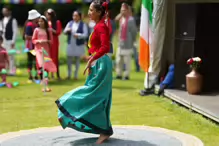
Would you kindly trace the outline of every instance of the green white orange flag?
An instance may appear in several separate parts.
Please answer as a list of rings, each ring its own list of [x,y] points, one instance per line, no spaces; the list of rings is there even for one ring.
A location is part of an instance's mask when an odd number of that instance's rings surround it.
[[[149,67],[150,63],[150,45],[151,43],[153,38],[151,37],[153,36],[152,31],[152,22],[153,4],[153,0],[142,0],[141,13],[140,31],[140,44],[139,61],[140,67],[146,72],[148,72]]]

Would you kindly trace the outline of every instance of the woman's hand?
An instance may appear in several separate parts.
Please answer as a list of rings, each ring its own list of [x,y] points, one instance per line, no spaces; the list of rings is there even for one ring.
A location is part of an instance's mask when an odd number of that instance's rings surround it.
[[[42,40],[37,40],[36,42],[37,44],[41,44],[42,42]]]
[[[76,38],[78,38],[78,34],[74,34],[74,36],[73,34],[74,38],[78,39]]]
[[[71,30],[72,32],[71,28],[68,28],[64,31],[68,34],[71,34]]]
[[[67,28],[66,30],[67,32],[71,32],[71,28]]]
[[[38,44],[49,43],[51,41],[47,40],[38,40],[37,42]]]
[[[91,56],[82,56],[83,61],[89,62],[88,61],[90,60]]]
[[[55,29],[52,29],[53,34],[56,34],[57,33]]]
[[[89,59],[83,74],[85,75],[88,69],[88,74],[92,73],[91,72],[91,65],[93,61],[93,60],[90,56],[90,59]]]
[[[49,40],[42,40],[42,43],[49,43],[51,41]]]

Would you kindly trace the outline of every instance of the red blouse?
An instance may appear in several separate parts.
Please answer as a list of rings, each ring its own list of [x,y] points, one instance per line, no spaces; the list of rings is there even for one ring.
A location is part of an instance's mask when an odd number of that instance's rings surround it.
[[[93,56],[93,60],[95,60],[101,57],[110,51],[110,40],[109,29],[105,23],[104,19],[102,19],[102,20],[98,22],[94,28],[94,30],[90,39],[90,44],[89,53],[93,54],[94,53],[96,54]]]

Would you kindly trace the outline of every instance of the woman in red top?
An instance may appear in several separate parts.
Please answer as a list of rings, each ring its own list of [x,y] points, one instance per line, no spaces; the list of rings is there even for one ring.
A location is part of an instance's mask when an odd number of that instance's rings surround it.
[[[58,115],[59,121],[63,128],[69,127],[79,131],[84,132],[96,134],[100,135],[97,141],[97,144],[101,144],[113,134],[113,131],[110,120],[110,111],[112,99],[112,62],[110,58],[107,54],[110,49],[110,40],[109,29],[105,20],[105,16],[108,5],[106,2],[101,2],[98,0],[94,0],[91,4],[89,10],[89,14],[90,18],[96,22],[96,25],[93,32],[90,36],[89,43],[89,51],[92,55],[90,56],[84,74],[88,69],[89,73],[84,86],[79,87],[70,91],[57,100],[56,103],[58,107]]]
[[[61,34],[62,30],[62,26],[60,21],[58,19],[57,21],[56,15],[54,10],[50,9],[48,9],[46,13],[46,16],[48,20],[49,26],[51,29],[52,27],[53,37],[53,45],[52,43],[50,54],[52,59],[56,66],[57,70],[57,78],[60,79],[59,64],[59,36]],[[52,78],[54,78],[53,72],[52,74]]]

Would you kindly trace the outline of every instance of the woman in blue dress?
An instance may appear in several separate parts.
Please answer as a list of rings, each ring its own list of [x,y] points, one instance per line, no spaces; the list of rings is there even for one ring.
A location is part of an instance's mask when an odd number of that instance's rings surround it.
[[[78,131],[96,134],[100,135],[97,141],[97,144],[101,144],[110,137],[113,133],[113,131],[110,120],[110,111],[112,99],[112,62],[110,58],[107,54],[110,49],[110,40],[109,29],[105,22],[105,15],[108,7],[108,3],[98,0],[94,0],[91,4],[89,8],[89,15],[90,19],[95,21],[96,25],[93,32],[90,36],[89,43],[88,42],[89,49],[89,53],[92,54],[88,59],[88,62],[84,74],[85,74],[87,70],[89,74],[84,85],[70,91],[57,100],[56,103],[58,107],[58,115],[59,121],[61,125],[64,129],[68,127],[72,128]]]

